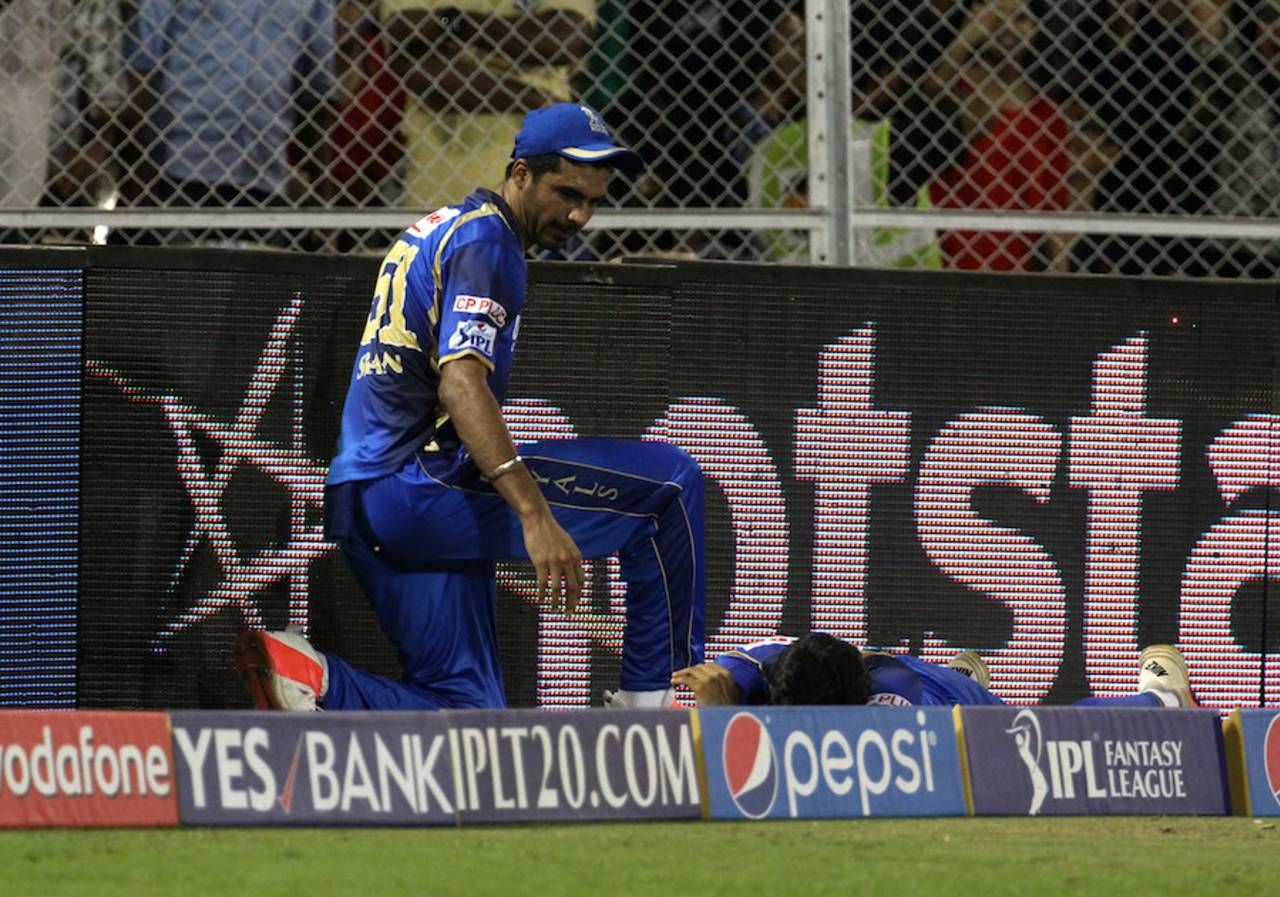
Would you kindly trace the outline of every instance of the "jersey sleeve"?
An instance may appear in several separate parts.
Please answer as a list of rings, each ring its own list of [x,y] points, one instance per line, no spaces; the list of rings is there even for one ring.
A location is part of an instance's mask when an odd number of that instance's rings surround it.
[[[524,264],[506,245],[492,241],[475,241],[459,247],[451,253],[441,273],[442,280],[438,356],[441,365],[465,356],[476,357],[492,371],[499,364],[498,352],[511,341],[498,341],[499,333],[514,327],[523,303],[524,289]]]
[[[768,681],[761,662],[739,651],[733,651],[719,656],[715,662],[729,670],[731,676],[738,690],[739,697],[738,703],[744,705],[764,705],[768,699]]]
[[[863,657],[871,682],[871,694],[867,703],[873,705],[884,705],[915,706],[932,702],[925,700],[924,690],[919,675],[899,659],[889,655],[871,654]]]
[[[794,639],[787,637],[773,637],[725,653],[714,659],[716,663],[728,669],[739,692],[739,704],[756,706],[767,704],[769,696],[768,668],[772,662]]]

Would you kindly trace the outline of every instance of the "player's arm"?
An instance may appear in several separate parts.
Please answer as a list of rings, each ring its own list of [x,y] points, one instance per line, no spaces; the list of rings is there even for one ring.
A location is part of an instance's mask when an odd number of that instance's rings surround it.
[[[492,481],[495,488],[513,509],[521,521],[526,549],[536,571],[539,601],[548,594],[555,603],[562,595],[565,612],[572,612],[577,607],[583,580],[581,553],[572,539],[553,517],[550,507],[525,467],[518,463],[507,468]],[[478,358],[464,354],[441,365],[439,395],[461,440],[482,473],[496,470],[516,457],[517,453],[496,399],[487,383],[488,367]]]
[[[700,706],[747,705],[762,705],[768,703],[769,693],[768,678],[765,671],[766,665],[795,640],[789,637],[772,637],[722,654],[714,661],[679,670],[673,674],[672,684],[691,688]]]

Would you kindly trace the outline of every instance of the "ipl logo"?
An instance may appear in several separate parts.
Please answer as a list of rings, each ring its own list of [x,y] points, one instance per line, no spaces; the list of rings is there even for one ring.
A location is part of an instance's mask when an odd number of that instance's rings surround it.
[[[1028,815],[1037,815],[1049,790],[1048,784],[1040,766],[1040,759],[1042,751],[1042,735],[1039,721],[1031,710],[1023,710],[1016,715],[1012,726],[1005,731],[1012,736],[1020,758],[1026,767],[1032,783],[1033,795]]]
[[[757,819],[767,816],[776,801],[778,785],[778,766],[772,743],[765,726],[752,714],[743,712],[734,716],[726,728],[722,749],[722,762],[729,793],[735,805],[747,817]]]

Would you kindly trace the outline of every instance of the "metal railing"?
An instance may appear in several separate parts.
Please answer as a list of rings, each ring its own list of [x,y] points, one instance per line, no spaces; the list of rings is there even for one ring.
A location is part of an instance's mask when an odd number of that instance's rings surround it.
[[[588,259],[654,253],[785,262],[1268,277],[1280,270],[1280,8],[1276,0],[899,0],[708,2],[521,0],[504,13],[412,0],[136,0],[9,0],[0,11],[0,233],[7,242],[102,241],[153,245],[203,243],[379,253],[420,212],[500,180],[513,133],[526,109],[560,98],[591,103],[650,163],[638,181],[616,179],[611,205],[598,214],[577,253]]]

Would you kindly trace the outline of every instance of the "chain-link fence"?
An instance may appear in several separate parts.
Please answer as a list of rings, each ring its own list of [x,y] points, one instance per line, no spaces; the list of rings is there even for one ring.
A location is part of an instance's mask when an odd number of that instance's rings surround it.
[[[7,242],[101,241],[144,245],[227,244],[378,253],[416,215],[500,181],[522,114],[554,100],[590,103],[649,163],[634,182],[615,177],[612,200],[571,254],[582,259],[665,253],[710,258],[972,268],[1273,277],[1280,260],[1280,0],[810,0],[803,2],[560,0],[0,0],[0,233]]]

